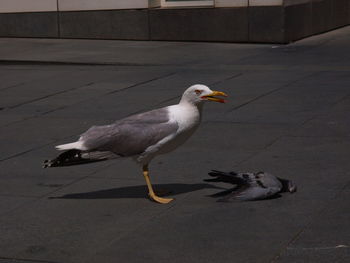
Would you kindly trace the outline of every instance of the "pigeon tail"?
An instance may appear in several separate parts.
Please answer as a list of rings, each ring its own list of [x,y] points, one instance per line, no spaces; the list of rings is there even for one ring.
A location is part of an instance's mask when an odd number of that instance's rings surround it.
[[[236,184],[240,185],[246,183],[246,181],[237,175],[239,175],[239,174],[235,172],[229,172],[229,173],[216,170],[212,170],[212,171],[208,173],[211,176],[216,178],[209,179],[205,179],[204,181],[211,182],[223,182],[227,183]]]

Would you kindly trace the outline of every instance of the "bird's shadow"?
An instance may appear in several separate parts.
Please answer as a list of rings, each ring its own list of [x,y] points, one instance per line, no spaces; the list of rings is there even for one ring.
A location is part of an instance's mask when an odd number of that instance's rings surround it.
[[[147,185],[138,185],[136,186],[132,186],[116,188],[107,189],[89,192],[76,193],[63,195],[64,196],[49,197],[49,199],[109,199],[132,198],[144,198],[147,194]],[[171,195],[172,196],[187,193],[204,189],[225,189],[209,184],[205,183],[191,184],[180,184],[177,183],[173,184],[157,184],[153,185],[155,191],[164,191],[167,193],[161,196]]]

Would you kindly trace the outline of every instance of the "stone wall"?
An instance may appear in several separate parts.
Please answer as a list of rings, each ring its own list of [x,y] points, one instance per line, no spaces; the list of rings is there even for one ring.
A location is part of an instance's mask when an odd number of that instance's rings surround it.
[[[203,41],[232,42],[286,43],[327,31],[350,24],[350,0],[216,0],[214,6],[191,8],[148,8],[149,0],[130,0],[124,1],[106,0],[3,0],[0,3],[0,37],[30,37],[63,38],[114,39],[143,40]]]

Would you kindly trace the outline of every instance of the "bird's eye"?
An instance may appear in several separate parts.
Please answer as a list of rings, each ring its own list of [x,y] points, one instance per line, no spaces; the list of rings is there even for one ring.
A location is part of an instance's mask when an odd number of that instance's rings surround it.
[[[202,90],[200,90],[196,89],[195,92],[198,96],[199,95],[202,93]]]

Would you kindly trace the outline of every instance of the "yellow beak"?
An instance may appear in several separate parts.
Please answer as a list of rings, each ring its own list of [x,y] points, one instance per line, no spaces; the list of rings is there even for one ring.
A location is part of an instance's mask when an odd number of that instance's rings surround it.
[[[214,96],[219,96],[228,97],[228,95],[226,93],[218,91],[213,91],[213,92],[207,95],[200,97],[203,99],[205,99],[217,102],[223,103],[227,102],[223,99],[221,98],[217,98]]]

